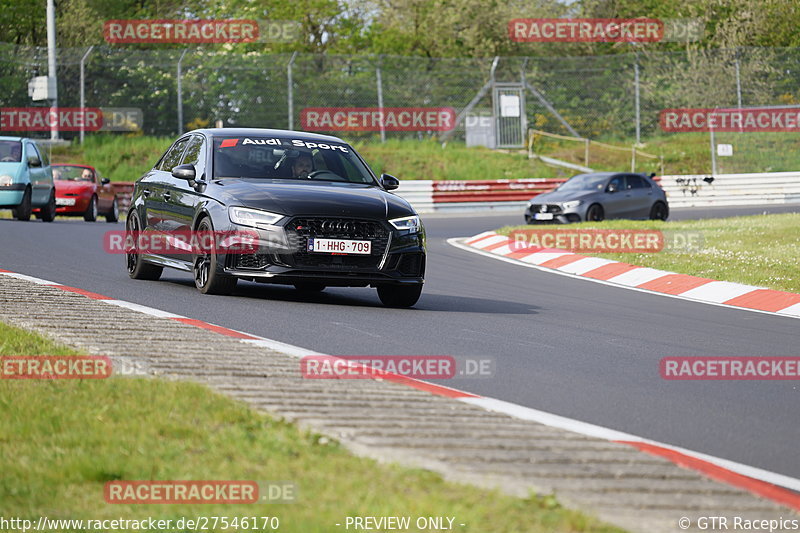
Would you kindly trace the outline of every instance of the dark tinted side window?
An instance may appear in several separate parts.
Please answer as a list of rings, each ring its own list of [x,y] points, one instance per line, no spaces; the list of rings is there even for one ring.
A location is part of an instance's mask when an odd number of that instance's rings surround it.
[[[625,186],[625,183],[624,176],[615,176],[615,177],[611,179],[608,185],[611,186],[609,185],[615,184],[616,186],[616,190],[619,191],[624,190]]]
[[[203,142],[204,141],[203,137],[195,135],[191,139],[184,155],[181,161],[181,164],[197,164],[199,161],[202,154]]]
[[[640,189],[644,187],[643,179],[639,176],[631,175],[626,176],[627,186],[628,189]]]
[[[189,140],[189,137],[178,140],[162,159],[159,169],[170,173],[174,167],[179,164],[185,147]]]
[[[34,156],[36,156],[40,161],[42,165],[44,165],[44,161],[42,159],[41,155],[38,150],[35,144],[31,143],[29,143],[27,147],[27,157]]]
[[[31,144],[35,147],[43,166],[48,166],[49,164],[49,160],[47,151],[39,148],[35,143]]]

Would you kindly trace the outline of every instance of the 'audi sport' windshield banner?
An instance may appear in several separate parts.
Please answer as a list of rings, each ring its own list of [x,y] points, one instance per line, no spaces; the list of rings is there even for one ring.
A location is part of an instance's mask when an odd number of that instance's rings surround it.
[[[800,107],[786,108],[711,109],[699,108],[664,109],[660,112],[660,126],[664,132],[707,132],[711,131],[722,132],[800,132]]]
[[[508,31],[510,39],[517,42],[658,42],[664,40],[664,24],[661,20],[644,18],[628,19],[612,19],[590,18],[585,19],[571,18],[557,19],[511,19],[508,24]]]
[[[358,107],[347,108],[320,107],[302,109],[300,116],[302,128],[307,131],[448,131],[455,127],[456,119],[456,111],[450,107]]]

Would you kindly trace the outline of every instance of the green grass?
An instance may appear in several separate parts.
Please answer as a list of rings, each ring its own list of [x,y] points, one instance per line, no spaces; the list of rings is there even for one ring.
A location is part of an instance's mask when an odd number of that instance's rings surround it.
[[[716,133],[715,144],[732,144],[734,155],[730,157],[717,157],[717,172],[721,174],[761,172],[797,171],[800,167],[800,137],[792,133]],[[664,158],[664,174],[670,175],[683,174],[702,174],[711,172],[710,138],[709,133],[682,133],[678,134],[664,134],[643,139],[640,150]],[[534,146],[536,152],[577,164],[584,164],[585,151],[583,143],[579,142],[538,137]],[[591,144],[589,166],[598,171],[621,171],[630,169],[631,153],[615,151]],[[654,172],[661,174],[659,159],[639,157],[636,166],[638,172]],[[611,145],[630,148],[634,139],[599,138],[594,139]]]
[[[203,516],[278,516],[284,532],[331,532],[348,516],[454,516],[464,532],[610,532],[619,530],[599,524],[596,520],[560,507],[552,495],[519,499],[467,486],[444,482],[438,475],[426,471],[384,465],[352,456],[337,443],[271,418],[197,384],[149,379],[114,378],[106,380],[20,381],[0,379],[0,516],[37,520],[40,515],[52,518],[103,519],[177,518]],[[103,483],[112,480],[151,480],[223,480],[292,481],[298,486],[298,501],[288,504],[216,505],[112,505],[104,502]],[[69,354],[73,352],[30,333],[0,323],[0,355]]]
[[[433,141],[388,140],[385,144],[370,142],[357,142],[353,145],[377,174],[385,172],[402,179],[453,180],[475,180],[529,178],[553,178],[554,170],[528,159],[526,153],[507,153],[490,150],[482,147],[467,148],[464,143],[452,142],[443,147],[441,143]]]
[[[134,181],[140,177],[154,165],[170,145],[174,138],[104,134],[87,136],[83,145],[76,142],[67,147],[54,148],[52,154],[52,163],[61,163],[87,164],[96,167],[102,175],[114,181]]]
[[[626,254],[586,254],[653,268],[720,280],[747,284],[800,293],[800,214],[790,213],[674,222],[617,220],[598,223],[583,223],[570,225],[568,229],[602,228],[607,229],[656,229],[665,231],[665,235],[675,232],[701,232],[701,249],[694,251],[663,251],[658,253]],[[507,235],[514,229],[549,228],[554,226],[510,226],[499,229],[499,233]]]

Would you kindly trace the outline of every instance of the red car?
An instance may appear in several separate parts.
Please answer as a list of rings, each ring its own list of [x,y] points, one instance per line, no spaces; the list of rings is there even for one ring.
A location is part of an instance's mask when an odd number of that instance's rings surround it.
[[[99,215],[105,216],[107,222],[117,222],[119,215],[119,209],[118,200],[109,179],[101,176],[94,167],[85,165],[63,164],[51,164],[56,192],[57,215],[66,216],[83,216],[85,221],[95,221]]]

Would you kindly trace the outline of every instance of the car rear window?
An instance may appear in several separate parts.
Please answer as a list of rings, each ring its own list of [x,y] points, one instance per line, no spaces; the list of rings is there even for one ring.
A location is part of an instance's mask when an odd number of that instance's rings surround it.
[[[0,143],[0,162],[21,162],[22,150],[21,142],[17,141],[2,140]]]
[[[373,176],[348,144],[296,139],[285,137],[216,137],[213,143],[213,178],[235,177],[240,178],[269,178],[347,182],[371,184],[375,183]]]

